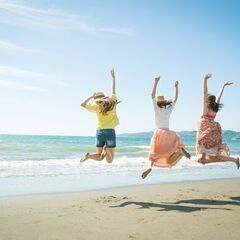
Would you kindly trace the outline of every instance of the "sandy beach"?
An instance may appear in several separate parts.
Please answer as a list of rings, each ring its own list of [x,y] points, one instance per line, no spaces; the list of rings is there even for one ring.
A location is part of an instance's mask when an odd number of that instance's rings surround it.
[[[229,179],[225,180],[216,180],[196,182],[190,182],[137,186],[95,191],[74,193],[5,197],[0,198],[0,226],[1,240],[66,240],[79,239],[83,240],[100,239],[136,239],[147,240],[166,239],[183,240],[192,239],[196,240],[201,239],[235,240],[239,239],[240,231],[240,179]]]

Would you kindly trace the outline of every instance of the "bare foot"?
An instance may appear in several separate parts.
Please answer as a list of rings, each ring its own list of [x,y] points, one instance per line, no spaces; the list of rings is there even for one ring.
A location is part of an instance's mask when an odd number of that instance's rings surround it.
[[[196,160],[197,160],[198,163],[205,164],[205,153],[203,153],[199,155]]]
[[[237,169],[239,169],[240,165],[239,158],[239,156],[236,160]]]
[[[81,164],[88,159],[88,158],[90,154],[88,153],[87,153],[81,158],[80,162]]]
[[[189,159],[191,158],[191,154],[187,152],[183,147],[182,150],[182,151],[185,157]]]
[[[142,178],[145,179],[152,170],[152,168],[150,168],[148,169],[142,173]]]

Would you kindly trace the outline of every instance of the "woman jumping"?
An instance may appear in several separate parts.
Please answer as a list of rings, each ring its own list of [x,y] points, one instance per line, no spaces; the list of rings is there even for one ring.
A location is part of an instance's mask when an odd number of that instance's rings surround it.
[[[92,159],[97,161],[101,161],[105,158],[108,163],[112,163],[114,156],[115,149],[116,145],[116,140],[115,127],[119,124],[119,120],[116,111],[116,106],[118,102],[117,100],[115,88],[115,77],[114,68],[110,71],[112,78],[112,95],[105,97],[103,93],[95,93],[84,101],[81,105],[83,107],[89,111],[96,113],[98,123],[96,135],[96,141],[97,153],[86,153],[80,161],[82,163],[89,159]]]
[[[190,159],[191,155],[184,149],[184,145],[181,140],[179,135],[175,132],[169,129],[169,119],[173,109],[177,101],[178,97],[178,81],[175,82],[175,87],[176,91],[174,100],[165,100],[163,96],[156,96],[156,90],[160,77],[156,77],[152,91],[152,99],[155,113],[155,117],[156,129],[152,137],[151,142],[150,152],[149,153],[150,167],[142,173],[142,179],[146,178],[147,176],[152,170],[153,165],[159,167],[171,167],[177,164],[178,161],[184,156]]]
[[[234,162],[239,170],[239,158],[234,158],[229,156],[229,149],[227,145],[222,143],[222,131],[221,127],[219,123],[215,121],[215,117],[222,106],[220,103],[221,98],[225,87],[234,84],[232,83],[226,82],[221,89],[219,96],[217,98],[213,95],[208,94],[207,82],[212,76],[212,74],[207,74],[204,76],[203,91],[203,110],[201,118],[199,122],[197,137],[196,150],[196,155],[200,156],[198,162],[202,164],[221,162]]]

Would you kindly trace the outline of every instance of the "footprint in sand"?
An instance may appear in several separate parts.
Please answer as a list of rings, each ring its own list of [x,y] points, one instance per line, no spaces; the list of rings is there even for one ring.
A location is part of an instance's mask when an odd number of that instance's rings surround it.
[[[84,208],[82,206],[78,205],[72,205],[70,206],[62,209],[65,211],[71,210],[73,208]]]
[[[143,218],[138,218],[138,222],[140,223],[144,223],[145,224],[149,222]]]
[[[96,199],[95,202],[98,203],[106,203],[117,202],[121,202],[119,201],[124,200],[128,199],[128,197],[124,197],[120,198],[122,197],[118,197],[111,195],[109,196],[104,196]]]

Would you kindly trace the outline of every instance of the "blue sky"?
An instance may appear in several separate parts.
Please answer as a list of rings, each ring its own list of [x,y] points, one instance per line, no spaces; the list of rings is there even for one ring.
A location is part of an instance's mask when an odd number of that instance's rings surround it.
[[[240,130],[240,113],[236,110],[240,100],[239,62],[240,58],[240,3],[236,1],[170,1],[148,1],[139,0],[107,1],[87,0],[83,1],[43,0],[20,1],[0,0],[0,111],[0,133],[21,134],[94,135],[96,126],[95,116],[79,107],[80,103],[94,91],[104,91],[107,95],[111,89],[110,68],[115,67],[117,84],[117,94],[122,103],[118,105],[118,112],[121,123],[117,129],[117,133],[150,131],[154,129],[154,117],[150,94],[155,75],[162,75],[157,92],[169,99],[174,96],[174,81],[179,80],[180,93],[178,102],[171,118],[171,128],[177,130],[195,130],[201,111],[202,76],[207,72],[213,72],[213,78],[209,83],[210,93],[217,94],[224,81],[232,81],[236,84],[226,89],[223,98],[224,107],[216,119],[221,122],[223,129]]]

